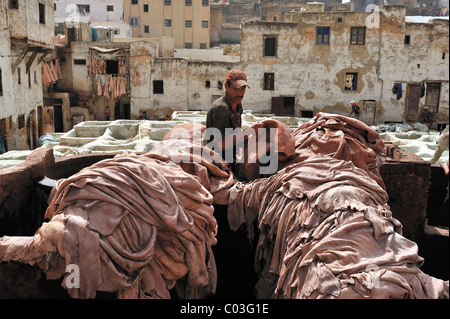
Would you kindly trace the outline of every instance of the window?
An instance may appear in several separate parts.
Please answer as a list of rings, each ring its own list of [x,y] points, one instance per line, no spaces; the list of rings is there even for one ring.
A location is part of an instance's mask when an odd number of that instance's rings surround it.
[[[223,85],[222,81],[218,81],[218,88],[220,91],[223,87]]]
[[[209,0],[202,0],[202,6],[209,6]]]
[[[274,73],[264,73],[264,90],[274,90]]]
[[[330,27],[317,27],[316,40],[316,44],[329,44],[329,39]]]
[[[28,87],[31,88],[31,72],[28,72]]]
[[[149,27],[150,26],[146,25],[144,27],[144,33],[149,33]]]
[[[130,26],[135,27],[139,26],[139,17],[130,17]]]
[[[9,8],[12,9],[18,9],[18,0],[10,0],[9,3]]]
[[[163,94],[164,92],[163,81],[161,80],[154,80],[153,83],[153,93],[156,94]]]
[[[264,36],[264,56],[276,56],[277,50],[277,37],[269,36]]]
[[[208,28],[208,21],[202,21],[202,28]]]
[[[200,43],[200,49],[206,49],[207,48],[207,44],[205,43]]]
[[[45,24],[45,4],[39,3],[39,23],[41,24]]]
[[[25,127],[25,116],[26,115],[22,114],[18,116],[18,129],[21,129]]]
[[[356,91],[357,89],[357,85],[358,73],[346,73],[345,76],[345,85],[344,89],[347,91]]]
[[[137,5],[138,4],[138,0],[132,0],[131,3],[133,5]]]
[[[168,6],[171,5],[171,0],[164,0],[164,5]]]
[[[351,30],[351,39],[350,43],[353,45],[364,45],[365,43],[365,32],[366,28],[364,27],[352,27]]]
[[[90,5],[88,4],[77,4],[78,11],[81,13],[79,14],[86,15],[90,13]]]
[[[171,27],[171,20],[170,19],[166,19],[165,22],[165,26],[167,27]]]
[[[192,4],[192,0],[185,0],[185,6],[191,6]]]
[[[185,48],[187,49],[191,49],[192,47],[192,43],[185,43]]]
[[[405,35],[405,38],[404,43],[406,44],[410,44],[410,35]]]
[[[34,84],[35,84],[39,83],[37,81],[37,71],[34,71]]]
[[[106,74],[118,74],[119,72],[119,62],[116,60],[106,60]]]
[[[84,59],[74,59],[74,65],[86,65],[86,60]]]
[[[208,88],[210,88],[210,81],[206,81],[205,83],[205,87]]]
[[[149,7],[148,4],[144,4],[143,6],[143,10],[144,12],[148,12],[149,11]]]
[[[0,68],[0,96],[4,95],[3,94],[2,81],[2,72]]]
[[[21,84],[21,68],[19,68],[17,69],[18,75],[18,84]]]
[[[189,28],[192,27],[192,20],[185,20],[185,27]]]
[[[107,11],[109,12],[113,12],[114,10],[114,6],[112,5],[107,5]]]
[[[120,35],[120,29],[116,28],[114,30],[113,28],[114,35]]]

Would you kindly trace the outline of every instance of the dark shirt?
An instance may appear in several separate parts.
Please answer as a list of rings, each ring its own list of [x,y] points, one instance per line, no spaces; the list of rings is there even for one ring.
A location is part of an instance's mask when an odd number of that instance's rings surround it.
[[[206,129],[211,128],[217,128],[221,133],[223,138],[227,132],[226,131],[227,127],[228,128],[234,129],[242,127],[242,121],[241,117],[243,110],[241,103],[237,104],[236,112],[228,102],[225,93],[224,95],[212,103],[207,113],[206,122]],[[206,136],[205,144],[215,139],[211,136]]]
[[[218,129],[224,137],[226,128],[241,128],[242,124],[241,116],[243,111],[241,103],[238,104],[235,111],[229,104],[227,100],[226,95],[224,95],[212,103],[207,113],[206,124],[206,129],[213,127]]]

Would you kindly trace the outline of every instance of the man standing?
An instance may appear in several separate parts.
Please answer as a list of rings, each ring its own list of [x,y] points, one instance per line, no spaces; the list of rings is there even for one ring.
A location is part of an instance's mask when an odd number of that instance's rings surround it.
[[[352,110],[350,114],[349,113],[349,117],[353,114],[355,114],[355,118],[358,119],[359,119],[360,113],[360,109],[358,105],[357,106],[356,101],[352,100],[351,102],[351,106]]]
[[[243,111],[241,103],[244,97],[247,88],[249,87],[245,73],[239,70],[232,70],[227,73],[225,85],[225,94],[214,102],[211,105],[207,113],[205,139],[206,143],[213,143],[218,149],[223,158],[229,161],[230,157],[226,156],[226,152],[232,152],[233,156],[233,161],[237,151],[236,146],[244,141],[252,129],[255,133],[258,128],[264,127],[261,123],[256,123],[244,131],[241,130],[242,122],[241,116]]]
[[[110,110],[109,106],[106,106],[105,111],[105,121],[109,121],[110,119]]]

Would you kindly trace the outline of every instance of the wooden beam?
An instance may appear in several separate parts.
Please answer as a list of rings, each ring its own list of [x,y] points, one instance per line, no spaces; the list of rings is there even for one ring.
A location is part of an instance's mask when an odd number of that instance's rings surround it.
[[[17,68],[24,58],[28,52],[29,48],[29,45],[27,45],[20,53],[17,59],[12,68],[12,73],[14,73]]]
[[[34,50],[31,56],[27,62],[26,67],[26,73],[28,73],[31,67],[31,66],[35,59],[37,55],[38,51]]]
[[[46,50],[45,50],[41,56],[38,61],[38,64],[41,64],[42,62],[48,54],[49,54],[54,50],[50,50],[48,49]]]

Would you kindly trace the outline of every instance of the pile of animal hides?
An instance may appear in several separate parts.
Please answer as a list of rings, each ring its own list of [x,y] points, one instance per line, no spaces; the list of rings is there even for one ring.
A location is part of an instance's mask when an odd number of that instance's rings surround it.
[[[216,265],[211,247],[216,244],[216,234],[222,230],[214,216],[214,205],[228,205],[228,221],[233,230],[244,229],[251,240],[256,239],[256,256],[254,266],[259,278],[256,286],[257,298],[448,298],[449,288],[448,282],[430,276],[419,270],[424,260],[419,256],[416,244],[402,236],[400,223],[394,218],[387,203],[388,198],[379,170],[383,157],[384,146],[379,134],[360,121],[339,115],[319,113],[309,122],[292,131],[282,123],[274,120],[263,121],[264,128],[278,128],[274,140],[266,139],[266,149],[277,143],[278,169],[269,176],[258,175],[259,163],[243,163],[244,170],[233,173],[226,162],[216,153],[199,142],[204,127],[199,124],[184,124],[185,136],[169,133],[173,138],[166,138],[149,152],[141,155],[127,152],[85,168],[71,177],[58,180],[50,196],[46,217],[50,220],[43,224],[32,237],[1,237],[0,242],[0,261],[15,261],[39,266],[46,274],[48,279],[67,277],[66,266],[74,264],[79,267],[80,287],[68,287],[63,279],[63,284],[72,298],[94,298],[97,291],[116,292],[119,298],[170,298],[174,290],[178,298],[206,298],[216,293],[217,279]],[[245,159],[259,157],[246,152]]]

